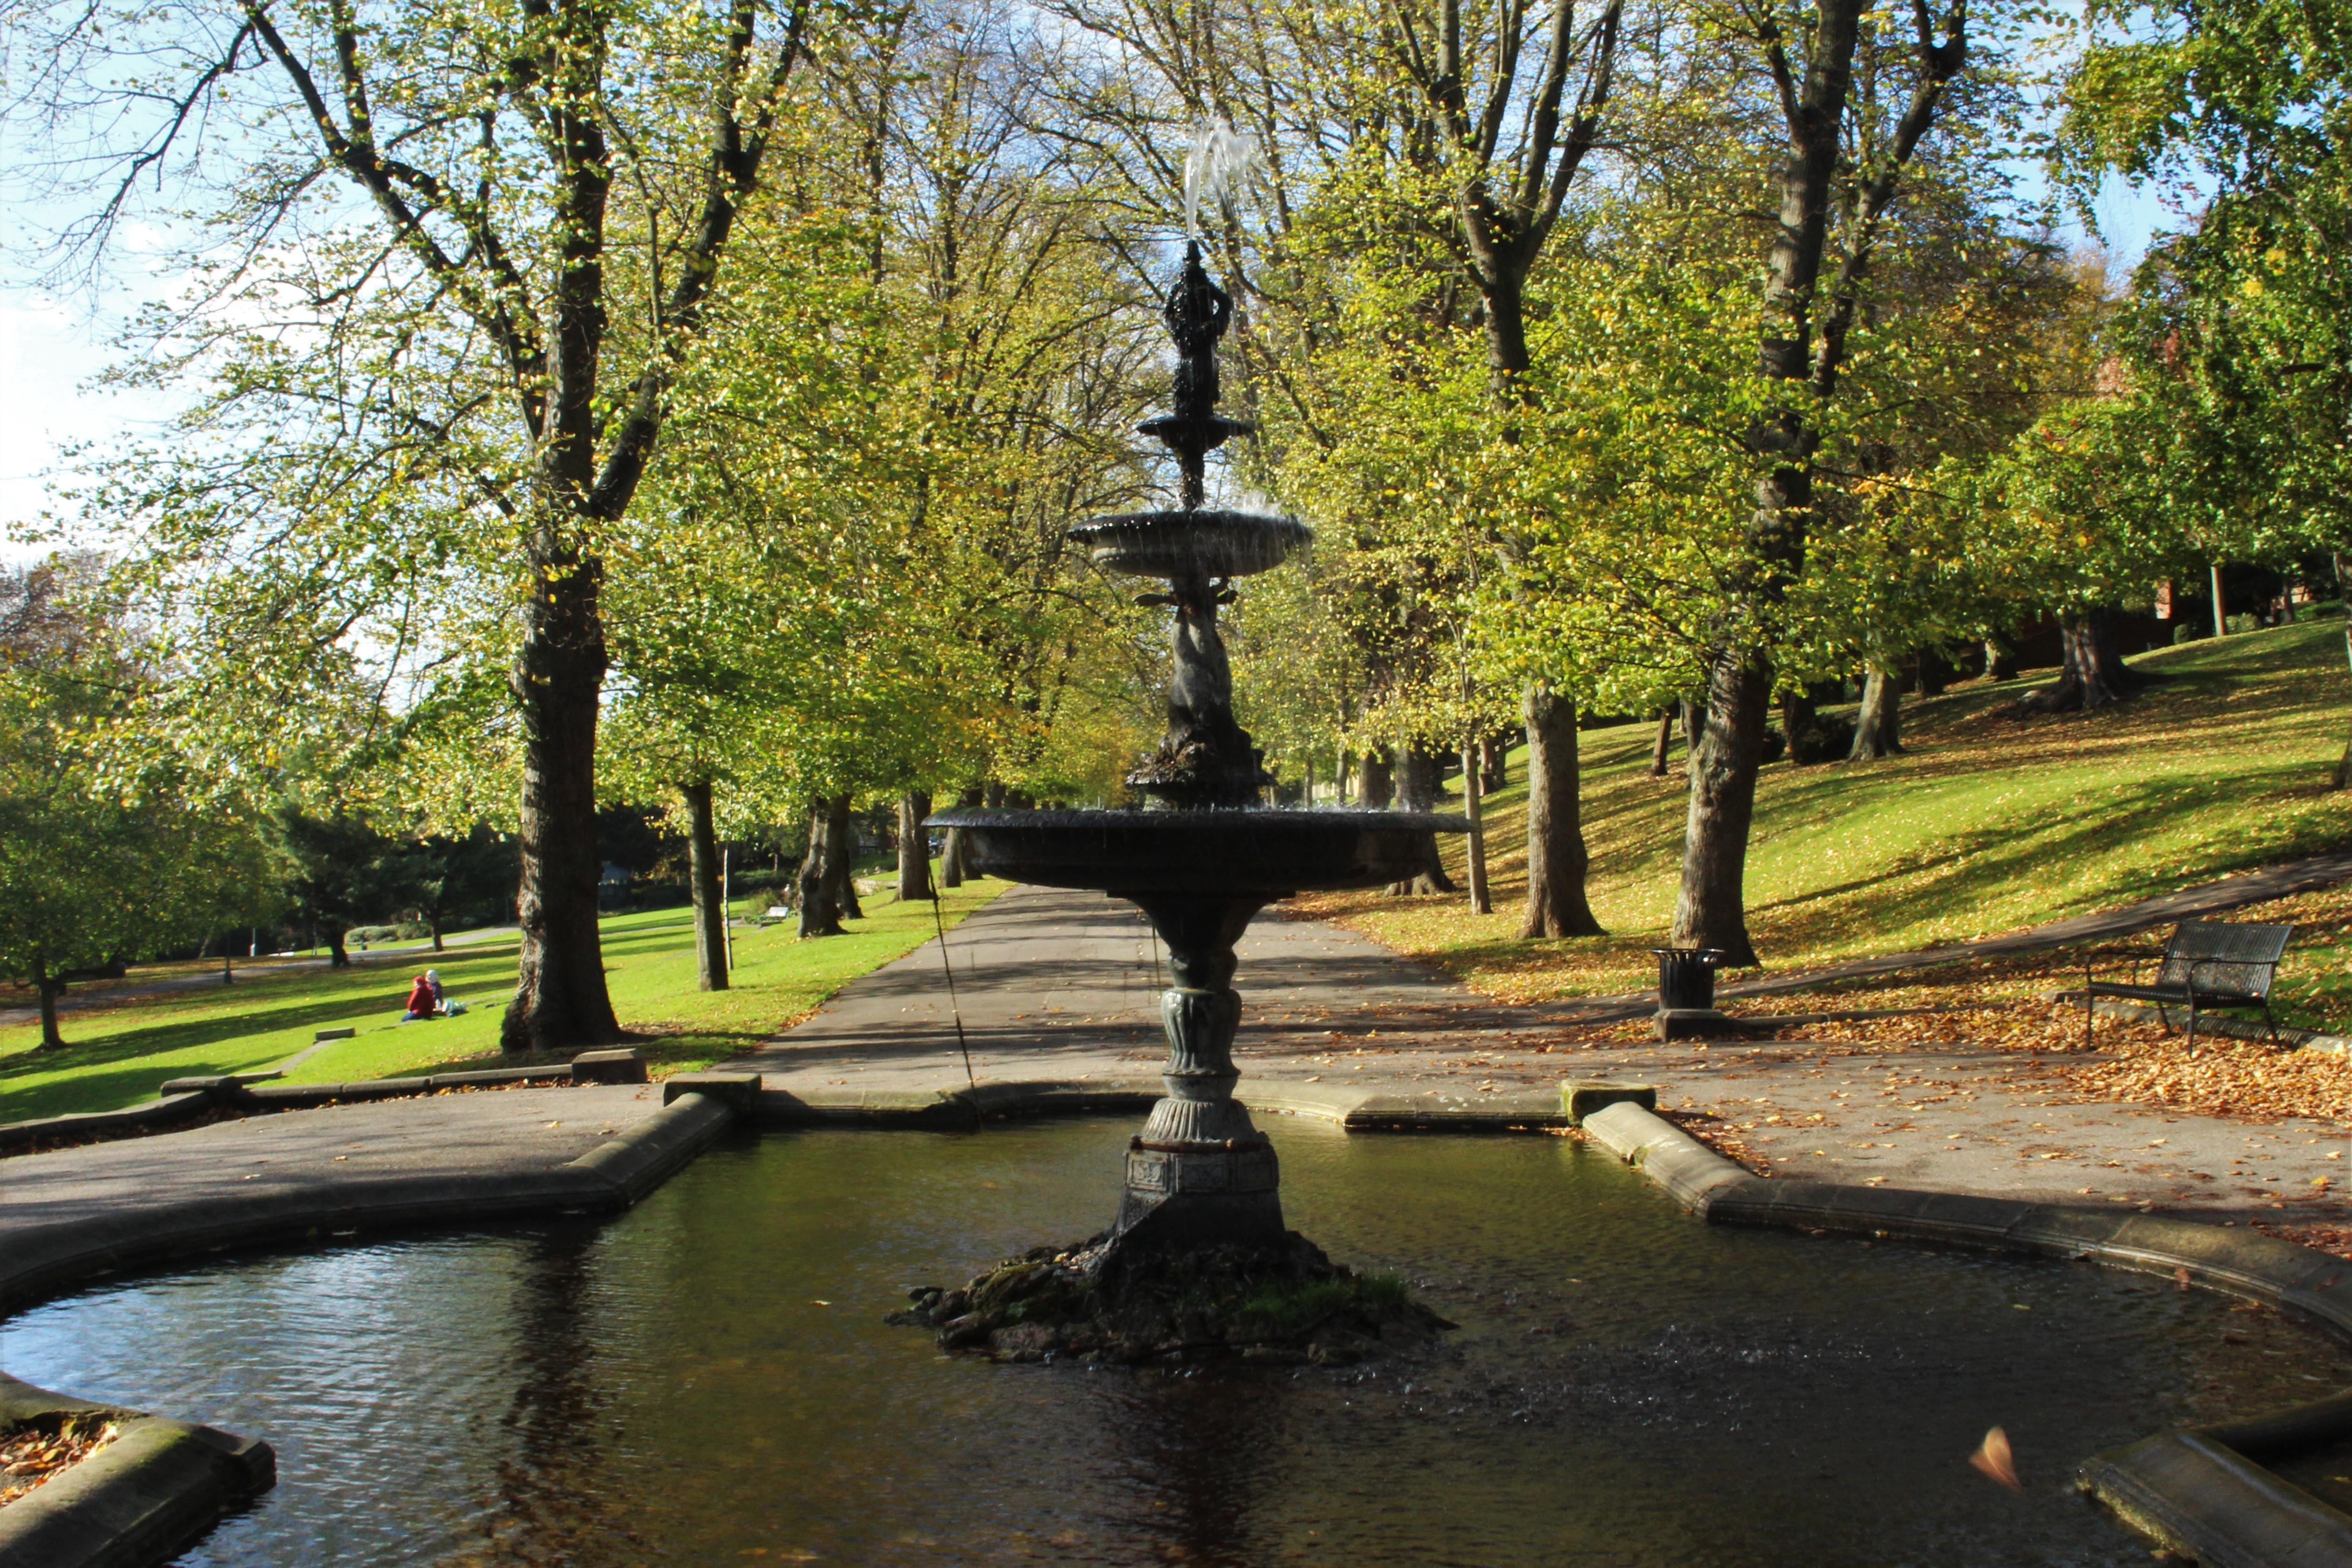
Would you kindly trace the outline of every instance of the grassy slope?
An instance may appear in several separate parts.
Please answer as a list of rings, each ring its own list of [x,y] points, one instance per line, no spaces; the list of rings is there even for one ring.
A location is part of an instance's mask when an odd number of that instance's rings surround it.
[[[1748,873],[1749,927],[1768,967],[1781,968],[1996,932],[2116,904],[2352,841],[2352,801],[2326,789],[2352,707],[2341,626],[2319,622],[2186,646],[2137,657],[2133,666],[2167,678],[2139,699],[2099,714],[2015,721],[2005,714],[2020,691],[2043,680],[1958,686],[1940,699],[1905,702],[1906,756],[1879,762],[1763,769]],[[1525,943],[1515,937],[1525,880],[1523,755],[1513,755],[1510,788],[1494,797],[1486,817],[1496,914],[1475,918],[1457,897],[1402,900],[1360,893],[1305,901],[1401,948],[1427,955],[1494,995],[1528,999],[1633,988],[1654,977],[1646,948],[1663,939],[1676,889],[1686,794],[1678,743],[1668,778],[1649,777],[1650,723],[1587,731],[1581,747],[1593,909],[1611,937]],[[1458,843],[1446,852],[1458,879],[1465,856]]]
[[[499,1065],[497,1033],[503,1003],[516,984],[517,943],[509,938],[338,973],[318,969],[241,977],[233,988],[129,1001],[113,1007],[65,1013],[61,1022],[69,1045],[62,1053],[39,1052],[37,1027],[0,1030],[0,1121],[122,1106],[148,1098],[169,1077],[266,1069],[309,1046],[316,1029],[354,1026],[356,1037],[331,1044],[287,1073],[290,1082],[340,1081]],[[603,921],[604,951],[614,1007],[661,1072],[704,1066],[749,1047],[812,1010],[845,983],[915,948],[934,931],[931,905],[897,903],[886,893],[866,900],[867,917],[844,936],[802,942],[787,924],[736,931],[736,970],[729,991],[697,991],[689,911],[680,909],[614,916]],[[462,1017],[402,1026],[398,1021],[410,978],[429,963],[440,973],[447,994],[471,1005]],[[948,892],[942,914],[950,926],[1005,889],[1001,882],[982,881]]]

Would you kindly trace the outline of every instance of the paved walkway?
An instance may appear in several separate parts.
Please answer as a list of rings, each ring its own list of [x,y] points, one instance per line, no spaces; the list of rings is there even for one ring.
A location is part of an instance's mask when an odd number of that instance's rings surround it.
[[[1559,1011],[1498,1005],[1343,927],[1260,918],[1240,945],[1243,1028],[1236,1045],[1245,1101],[1253,1078],[1358,1082],[1403,1095],[1545,1090],[1565,1078],[1634,1078],[1659,1085],[1662,1107],[1715,1112],[1779,1173],[1818,1179],[1928,1186],[2053,1201],[2143,1203],[2217,1218],[2340,1222],[2345,1205],[2312,1180],[2346,1181],[2346,1130],[2315,1121],[2250,1124],[2213,1117],[2075,1101],[2016,1056],[1957,1044],[1894,1049],[1782,1041],[1766,1045],[1550,1047]],[[964,1030],[978,1079],[1131,1079],[1161,1060],[1152,934],[1131,907],[1087,893],[1023,888],[971,916],[948,937]],[[936,942],[848,986],[824,1010],[770,1046],[730,1063],[785,1088],[954,1089],[966,1079]]]
[[[661,1109],[659,1086],[583,1086],[456,1093],[251,1117],[172,1132],[0,1160],[0,1310],[5,1310],[16,1275],[79,1237],[141,1230],[142,1211],[205,1215],[225,1204],[298,1205],[328,1194],[333,1202],[365,1192],[430,1190],[439,1184],[471,1184],[488,1197],[492,1178],[541,1179]]]

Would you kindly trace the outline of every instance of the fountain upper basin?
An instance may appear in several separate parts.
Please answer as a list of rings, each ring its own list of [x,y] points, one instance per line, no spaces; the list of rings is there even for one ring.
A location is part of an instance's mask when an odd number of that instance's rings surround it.
[[[1170,579],[1240,577],[1273,569],[1310,539],[1312,531],[1295,520],[1273,515],[1223,510],[1164,510],[1099,517],[1066,530],[1067,537],[1087,548],[1097,565],[1137,575]]]
[[[1262,894],[1270,899],[1298,891],[1370,887],[1405,879],[1423,868],[1433,833],[1468,831],[1466,818],[1428,813],[1338,809],[1294,810],[1263,808],[1195,811],[1097,810],[1061,811],[957,809],[932,816],[926,826],[962,829],[967,867],[978,872],[1024,883],[1108,891],[1116,894]]]

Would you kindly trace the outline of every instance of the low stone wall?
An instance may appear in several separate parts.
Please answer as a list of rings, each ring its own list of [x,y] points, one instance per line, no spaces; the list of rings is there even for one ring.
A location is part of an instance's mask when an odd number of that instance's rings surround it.
[[[0,1124],[0,1155],[169,1131],[223,1110],[249,1114],[310,1109],[451,1090],[531,1084],[646,1082],[648,1078],[642,1059],[635,1050],[589,1051],[568,1063],[337,1083],[287,1084],[268,1082],[276,1073],[188,1077],[163,1083],[157,1100],[116,1110],[82,1113]]]

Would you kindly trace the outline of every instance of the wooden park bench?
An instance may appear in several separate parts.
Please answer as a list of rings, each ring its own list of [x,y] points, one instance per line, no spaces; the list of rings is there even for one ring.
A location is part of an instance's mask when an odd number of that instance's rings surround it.
[[[2091,963],[2099,956],[2130,956],[2143,963],[2150,954],[2136,950],[2100,949],[2085,956],[2085,1040],[2089,1043],[2095,999],[2104,996],[2154,1002],[2161,1006],[2187,1005],[2189,1044],[2193,1047],[2200,1007],[2260,1005],[2268,1025],[2271,1042],[2277,1042],[2277,1026],[2268,1004],[2276,969],[2294,928],[2291,925],[2190,921],[2179,922],[2162,952],[2152,984],[2137,984],[2138,964],[2135,964],[2133,984],[2095,981]],[[2170,1018],[2159,1013],[2168,1029]]]

